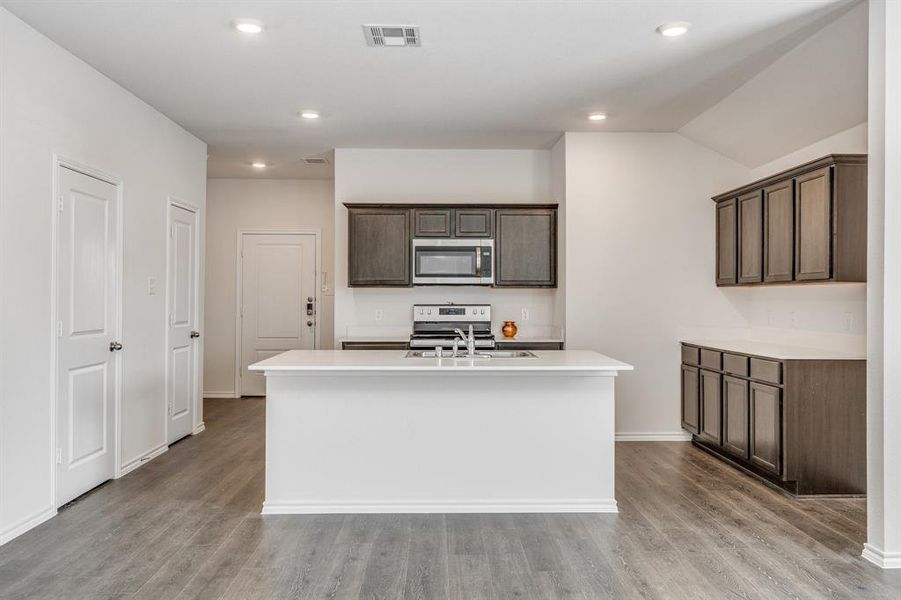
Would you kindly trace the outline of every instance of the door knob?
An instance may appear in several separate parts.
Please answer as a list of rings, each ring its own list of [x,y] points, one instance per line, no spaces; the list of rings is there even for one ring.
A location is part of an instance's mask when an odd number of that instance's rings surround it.
[[[313,322],[312,320],[308,320],[306,324],[308,325],[306,326],[312,327],[314,323]]]
[[[123,346],[120,342],[112,341],[114,342],[110,342],[109,347],[110,352],[117,351],[121,350]]]
[[[191,331],[190,333],[190,337],[193,338],[198,338],[200,337],[200,333],[197,331]]]

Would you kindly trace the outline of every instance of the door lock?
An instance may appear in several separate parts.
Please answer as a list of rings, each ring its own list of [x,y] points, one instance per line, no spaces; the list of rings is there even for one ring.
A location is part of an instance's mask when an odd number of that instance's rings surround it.
[[[200,333],[197,331],[191,331],[190,334],[190,338],[198,338],[200,337]]]
[[[314,323],[312,320],[308,320],[306,324],[307,324],[308,327],[312,327]]]
[[[309,316],[313,316],[314,314],[314,299],[313,297],[309,297],[307,298],[306,307],[306,315]]]
[[[113,342],[110,342],[109,347],[110,352],[117,351],[121,350],[123,347],[121,343],[115,341],[111,341]]]

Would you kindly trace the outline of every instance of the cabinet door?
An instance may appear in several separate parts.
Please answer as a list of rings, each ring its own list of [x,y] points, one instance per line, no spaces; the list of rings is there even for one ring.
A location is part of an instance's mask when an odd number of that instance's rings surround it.
[[[450,237],[452,232],[452,209],[415,209],[413,213],[414,225],[414,237]]]
[[[410,264],[411,241],[410,232],[410,213],[409,209],[389,208],[348,208],[348,286],[410,286],[412,279]]]
[[[831,168],[824,168],[796,178],[795,229],[795,276],[797,280],[825,280],[831,277],[832,258],[831,179]]]
[[[750,385],[750,459],[752,463],[761,468],[776,474],[781,474],[782,436],[782,425],[781,392],[779,388],[753,382]]]
[[[681,381],[682,385],[682,408],[681,412],[682,416],[682,428],[694,434],[698,434],[700,430],[699,395],[699,369],[686,365],[682,365]]]
[[[557,239],[556,209],[497,209],[496,214],[496,270],[495,285],[499,287],[556,287],[556,262]]]
[[[764,282],[784,282],[793,280],[794,258],[794,180],[789,180],[764,188]]]
[[[717,230],[716,242],[717,246],[716,253],[716,285],[733,285],[737,283],[737,218],[736,199],[719,202],[716,206],[716,224]]]
[[[749,385],[747,381],[726,375],[723,379],[723,404],[724,408],[723,421],[723,445],[726,450],[745,459],[749,458]]]
[[[491,238],[493,235],[493,221],[494,211],[491,209],[457,209],[455,212],[455,218],[454,233],[456,237],[472,237]]]
[[[763,206],[761,192],[756,190],[755,192],[737,198],[738,216],[738,283],[756,283],[763,280]]]
[[[722,405],[721,374],[701,369],[700,374],[701,434],[700,438],[717,445],[722,445]]]

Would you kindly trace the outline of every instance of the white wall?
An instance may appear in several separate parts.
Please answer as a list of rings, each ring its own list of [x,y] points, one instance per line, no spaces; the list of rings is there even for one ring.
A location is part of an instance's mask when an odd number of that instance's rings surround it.
[[[469,287],[443,287],[387,289],[347,288],[347,211],[344,202],[459,203],[548,203],[554,201],[550,181],[550,152],[546,150],[483,150],[337,149],[335,153],[335,341],[343,337],[364,335],[393,336],[403,340],[409,336],[412,304],[424,302],[487,302],[493,305],[494,327],[500,327],[504,318],[518,321],[521,336],[542,336],[559,334],[559,323],[555,322],[555,306],[556,290],[510,290]],[[530,310],[530,320],[524,322],[520,318],[522,307]],[[384,320],[375,321],[376,309],[384,310]]]
[[[0,382],[0,543],[53,514],[51,412],[51,241],[53,153],[117,176],[124,181],[124,267],[121,440],[120,469],[138,465],[141,458],[165,446],[166,404],[164,390],[166,311],[165,294],[147,295],[147,279],[154,276],[165,290],[167,225],[167,198],[170,194],[203,208],[205,197],[206,145],[0,7]]]
[[[236,290],[237,230],[241,228],[294,228],[319,231],[321,235],[322,265],[326,275],[326,290],[320,290],[319,323],[322,348],[332,348],[333,333],[334,231],[334,182],[330,180],[310,180],[210,179],[207,183],[207,247],[205,331],[207,345],[204,366],[205,394],[216,396],[235,396]]]
[[[745,334],[744,290],[714,287],[715,212],[710,196],[748,181],[749,170],[675,133],[569,133],[565,135],[566,179],[566,336],[568,349],[592,349],[635,365],[635,371],[617,377],[616,431],[620,437],[631,434],[680,437],[680,340],[687,338],[730,338]]]

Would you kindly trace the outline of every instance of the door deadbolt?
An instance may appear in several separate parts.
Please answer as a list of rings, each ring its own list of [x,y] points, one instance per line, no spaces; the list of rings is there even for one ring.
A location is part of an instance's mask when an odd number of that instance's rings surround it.
[[[109,347],[110,352],[117,351],[121,350],[123,347],[121,343],[115,341],[111,341],[113,342],[110,342]]]

